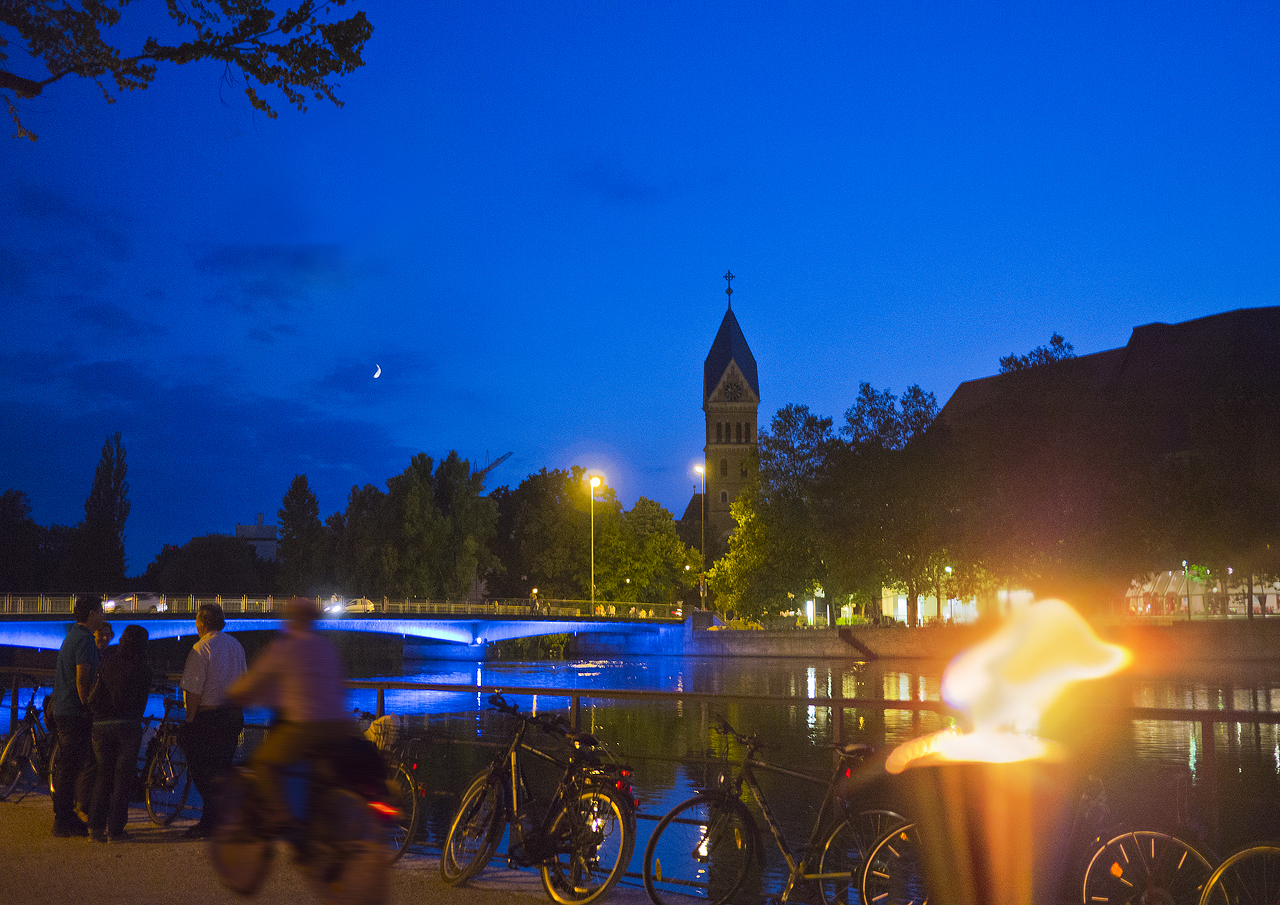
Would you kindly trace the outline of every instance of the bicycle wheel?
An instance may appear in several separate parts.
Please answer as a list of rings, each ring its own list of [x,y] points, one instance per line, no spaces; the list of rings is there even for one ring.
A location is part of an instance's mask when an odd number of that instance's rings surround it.
[[[265,880],[270,870],[274,849],[273,842],[255,831],[250,813],[251,777],[245,773],[239,772],[226,779],[220,788],[221,817],[210,839],[209,852],[211,862],[222,883],[236,893],[247,896],[254,894]]]
[[[404,765],[398,762],[388,765],[388,784],[392,794],[391,801],[399,810],[399,817],[391,823],[387,837],[391,853],[390,863],[394,863],[401,858],[416,836],[419,816],[417,783]]]
[[[858,813],[837,826],[825,843],[819,866],[819,891],[824,905],[856,905],[859,900],[859,886],[866,857],[873,847],[890,831],[907,823],[901,815],[887,810],[867,810]]]
[[[1280,902],[1280,844],[1263,844],[1249,847],[1233,854],[1220,864],[1212,874],[1206,884],[1200,900],[1201,905],[1257,905]]]
[[[862,902],[878,905],[921,905],[928,901],[921,849],[915,824],[909,823],[894,829],[872,846],[865,859],[861,884]]]
[[[735,798],[710,795],[699,795],[682,803],[662,818],[651,836],[644,855],[643,878],[646,891],[656,905],[670,905],[688,896],[717,905],[728,901],[743,885],[758,855],[759,839],[755,824],[745,806]]]
[[[30,731],[24,726],[11,735],[0,754],[0,800],[5,800],[15,791],[24,773],[29,770],[34,748]]]
[[[305,881],[322,900],[330,905],[381,905],[387,898],[389,887],[387,849],[380,822],[372,816],[367,800],[349,790],[330,788],[320,792],[307,823],[305,840],[302,844],[300,864]]]
[[[541,866],[543,885],[549,896],[560,905],[585,905],[608,893],[623,875],[629,865],[635,842],[635,819],[631,802],[623,800],[613,788],[603,786],[587,788],[566,803],[551,822],[549,833],[556,855]]]
[[[444,842],[440,863],[442,879],[451,884],[460,883],[478,874],[492,857],[498,845],[506,821],[503,797],[503,777],[490,770],[484,771],[475,778],[464,795]]]
[[[1206,857],[1190,844],[1169,834],[1155,831],[1132,831],[1117,835],[1099,847],[1090,860],[1084,875],[1082,891],[1084,903],[1160,902],[1169,905],[1197,905],[1213,869]]]
[[[158,748],[148,766],[144,787],[144,797],[147,813],[158,826],[169,826],[182,812],[190,792],[191,782],[185,759],[185,753],[172,737]]]

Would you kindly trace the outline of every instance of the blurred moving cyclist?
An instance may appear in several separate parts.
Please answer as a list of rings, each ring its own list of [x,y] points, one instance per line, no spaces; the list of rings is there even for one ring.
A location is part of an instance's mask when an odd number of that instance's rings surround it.
[[[320,755],[351,736],[360,736],[346,703],[345,675],[338,650],[311,625],[320,614],[316,600],[293,596],[285,606],[286,627],[228,692],[228,700],[242,706],[267,706],[275,709],[277,720],[250,760],[260,807],[259,830],[267,834],[278,834],[291,823],[281,770],[291,764]]]

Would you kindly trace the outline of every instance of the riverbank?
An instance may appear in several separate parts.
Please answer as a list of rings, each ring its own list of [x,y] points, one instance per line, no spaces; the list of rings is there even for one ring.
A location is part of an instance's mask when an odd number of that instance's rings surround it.
[[[986,637],[995,625],[930,626],[912,629],[901,626],[856,626],[837,629],[751,630],[712,629],[695,631],[687,624],[674,628],[651,650],[637,650],[647,646],[642,640],[580,634],[573,643],[574,656],[669,654],[703,657],[769,657],[870,660],[947,660]],[[1096,629],[1104,639],[1127,646],[1135,653],[1135,666],[1154,669],[1181,663],[1280,663],[1280,618],[1158,623],[1133,621],[1104,624]]]

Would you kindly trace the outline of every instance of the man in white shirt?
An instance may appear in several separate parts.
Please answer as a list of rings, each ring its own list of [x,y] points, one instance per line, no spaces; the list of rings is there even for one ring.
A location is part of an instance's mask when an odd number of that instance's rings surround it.
[[[202,604],[197,612],[196,625],[199,638],[187,658],[181,682],[187,721],[179,737],[186,755],[192,781],[203,800],[203,812],[199,821],[184,833],[185,838],[199,839],[208,837],[216,825],[217,811],[215,779],[230,770],[244,723],[243,710],[228,699],[226,692],[230,685],[246,672],[246,660],[243,646],[233,637],[224,633],[225,617],[218,604]]]

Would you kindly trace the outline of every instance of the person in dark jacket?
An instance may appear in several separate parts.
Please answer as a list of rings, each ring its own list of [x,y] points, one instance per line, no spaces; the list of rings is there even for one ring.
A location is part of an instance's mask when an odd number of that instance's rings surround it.
[[[147,655],[148,631],[137,625],[129,625],[122,632],[117,652],[99,667],[97,683],[89,701],[93,719],[92,741],[98,767],[89,816],[88,827],[92,838],[100,842],[127,840],[128,836],[124,828],[127,820],[129,799],[134,783],[142,733],[142,721],[152,683],[152,672]]]

